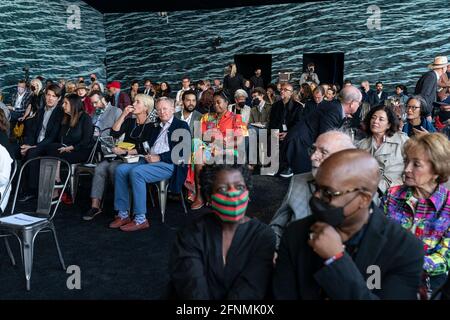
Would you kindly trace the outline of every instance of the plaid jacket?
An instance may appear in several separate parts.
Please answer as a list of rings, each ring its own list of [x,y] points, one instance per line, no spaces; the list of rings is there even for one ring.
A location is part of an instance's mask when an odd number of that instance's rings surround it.
[[[430,275],[440,275],[445,273],[449,270],[450,262],[450,252],[449,248],[450,238],[450,191],[441,183],[432,195],[427,199],[419,199],[414,211],[414,204],[412,200],[413,191],[412,188],[405,186],[396,186],[389,189],[383,199],[384,211],[387,216],[398,222],[406,229],[410,231],[423,242],[425,253],[424,270]]]

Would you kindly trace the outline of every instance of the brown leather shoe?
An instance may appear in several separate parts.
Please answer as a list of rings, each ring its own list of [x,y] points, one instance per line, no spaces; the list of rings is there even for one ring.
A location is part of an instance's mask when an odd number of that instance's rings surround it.
[[[131,220],[130,218],[122,219],[118,216],[117,215],[114,221],[110,223],[109,227],[112,228],[118,228],[122,226],[131,222]]]
[[[138,224],[134,221],[132,221],[127,224],[121,226],[120,229],[127,232],[136,231],[149,228],[149,223],[147,219],[146,221],[140,224]]]
[[[203,207],[204,206],[204,202],[202,198],[201,197],[197,197],[192,204],[191,207],[192,210],[197,210]]]

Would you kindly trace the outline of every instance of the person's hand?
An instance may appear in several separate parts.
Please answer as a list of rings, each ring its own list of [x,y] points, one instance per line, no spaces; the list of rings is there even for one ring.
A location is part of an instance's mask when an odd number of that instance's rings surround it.
[[[421,127],[420,126],[420,130],[419,130],[415,128],[413,128],[414,135],[418,136],[419,137],[429,133],[425,128]]]
[[[145,156],[145,160],[149,163],[153,163],[158,162],[161,160],[159,155],[155,154],[148,154]]]
[[[282,141],[284,140],[288,132],[282,132],[278,134],[279,140]]]
[[[126,154],[127,151],[124,149],[117,147],[113,147],[112,150],[113,153],[117,155],[122,155]]]
[[[59,148],[58,147],[58,151],[61,153],[69,153],[74,149],[73,146],[68,146]]]
[[[20,117],[19,119],[18,117],[18,122],[23,122],[25,118],[26,117]]]
[[[312,248],[320,257],[324,259],[328,259],[344,251],[344,249],[341,237],[334,227],[322,222],[317,222],[309,228],[311,229],[310,238],[308,243]]]
[[[123,117],[125,117],[129,114],[133,112],[135,108],[133,107],[135,106],[129,105],[128,106],[124,108],[123,113],[122,112]]]
[[[22,156],[25,156],[28,150],[35,147],[35,146],[26,145],[22,145],[20,148],[20,152]]]

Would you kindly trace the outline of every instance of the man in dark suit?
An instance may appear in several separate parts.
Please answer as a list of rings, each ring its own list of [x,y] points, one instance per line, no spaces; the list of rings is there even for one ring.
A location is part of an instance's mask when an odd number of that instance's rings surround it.
[[[371,106],[375,106],[384,104],[385,100],[388,98],[388,94],[387,93],[383,91],[383,85],[380,81],[376,83],[376,91],[372,92],[369,97],[369,102]]]
[[[291,168],[287,167],[286,155],[283,151],[286,140],[287,133],[302,119],[303,106],[292,98],[293,90],[293,86],[288,83],[283,83],[281,89],[281,99],[273,104],[270,112],[268,129],[279,129],[280,151],[280,167],[281,171],[280,175],[287,178],[293,175]]]
[[[426,116],[431,122],[433,107],[433,102],[436,102],[437,90],[437,84],[442,75],[447,70],[448,60],[446,56],[439,56],[435,58],[433,63],[428,66],[432,70],[422,75],[422,76],[418,81],[415,88],[415,94],[419,94],[424,98],[427,103],[426,109],[427,113]]]
[[[59,141],[60,128],[64,113],[63,109],[57,105],[61,99],[62,89],[56,84],[50,84],[46,90],[46,107],[37,110],[37,120],[36,131],[32,134],[26,137],[24,143],[20,148],[20,155],[23,159],[25,161],[44,155],[46,146],[52,143]],[[24,195],[19,201],[27,201],[36,197],[38,182],[39,163],[35,162],[28,165],[28,171],[24,173],[27,177],[27,186]]]
[[[312,112],[313,110],[317,109],[320,104],[324,100],[325,92],[324,88],[321,86],[319,86],[313,90],[313,99],[306,101],[305,106],[303,112],[303,116],[305,116]]]
[[[311,171],[311,160],[307,152],[319,135],[329,130],[344,127],[353,120],[351,117],[358,109],[362,99],[362,94],[355,86],[346,86],[341,91],[337,100],[330,102],[322,102],[317,108],[307,115],[298,123],[290,131],[286,138],[287,142],[285,151],[289,165],[295,174],[307,172]]]
[[[370,154],[361,150],[345,150],[334,154],[325,160],[319,168],[316,176],[314,193],[310,201],[312,216],[293,222],[287,229],[281,240],[273,282],[274,295],[275,299],[332,299],[336,300],[403,299],[417,299],[421,278],[424,256],[423,245],[415,236],[385,216],[372,202],[380,178],[378,163]]]
[[[190,90],[191,91],[185,91],[182,95],[182,99],[183,107],[181,111],[175,113],[174,116],[179,119],[185,121],[189,126],[192,135],[194,131],[194,126],[197,121],[199,124],[202,114],[196,110],[196,95],[194,91]]]

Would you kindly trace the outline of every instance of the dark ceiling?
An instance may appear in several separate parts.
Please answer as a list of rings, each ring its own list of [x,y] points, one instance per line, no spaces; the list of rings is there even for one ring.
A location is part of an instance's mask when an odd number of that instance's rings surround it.
[[[230,0],[226,1],[220,0],[151,0],[83,0],[87,3],[98,10],[103,13],[120,12],[126,12],[155,11],[157,12],[166,11],[189,10],[202,9],[227,8],[232,7],[276,4],[286,3],[296,3],[316,1],[321,1],[319,0],[313,0],[305,1],[299,0],[295,1],[283,0]]]

